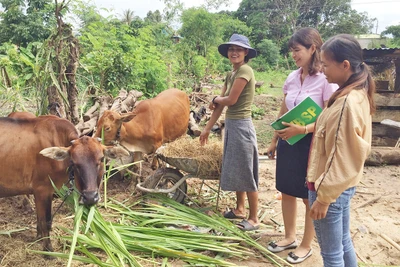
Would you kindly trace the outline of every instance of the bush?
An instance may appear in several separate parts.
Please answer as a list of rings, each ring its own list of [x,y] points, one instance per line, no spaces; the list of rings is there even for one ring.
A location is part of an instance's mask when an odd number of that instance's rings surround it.
[[[279,48],[272,41],[267,39],[263,39],[259,44],[257,44],[256,48],[258,52],[258,56],[254,59],[252,61],[252,65],[256,70],[261,71],[265,71],[269,69],[274,69],[277,65],[277,64],[280,59]]]
[[[264,117],[265,112],[266,111],[262,108],[257,107],[256,105],[252,104],[251,108],[252,118],[257,119],[262,119],[263,115]]]

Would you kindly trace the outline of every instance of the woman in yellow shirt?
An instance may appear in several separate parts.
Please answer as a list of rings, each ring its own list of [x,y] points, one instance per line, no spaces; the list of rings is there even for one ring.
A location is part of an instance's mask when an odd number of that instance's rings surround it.
[[[350,35],[337,35],[325,42],[320,50],[324,73],[329,83],[337,83],[339,88],[328,101],[328,105],[318,117],[310,154],[307,176],[307,182],[309,190],[309,202],[311,206],[310,215],[313,221],[325,267],[357,267],[357,260],[350,234],[350,203],[355,191],[355,187],[362,177],[364,163],[371,149],[372,129],[372,122],[371,115],[376,110],[373,98],[375,90],[375,85],[368,67],[363,62],[363,55],[361,47],[355,38]]]

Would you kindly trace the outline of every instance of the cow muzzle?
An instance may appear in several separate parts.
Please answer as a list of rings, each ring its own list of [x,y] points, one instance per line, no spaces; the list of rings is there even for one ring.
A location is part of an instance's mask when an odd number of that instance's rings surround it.
[[[99,195],[98,191],[86,191],[81,194],[81,195],[79,203],[83,205],[90,206],[97,204],[99,201]]]

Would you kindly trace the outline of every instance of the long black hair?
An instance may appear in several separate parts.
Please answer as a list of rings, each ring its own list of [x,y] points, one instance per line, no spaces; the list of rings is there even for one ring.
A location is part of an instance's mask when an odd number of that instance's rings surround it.
[[[368,66],[363,61],[363,54],[361,46],[353,36],[346,34],[340,34],[331,38],[323,44],[321,50],[334,61],[341,63],[346,60],[350,63],[351,69],[353,73],[349,78],[331,97],[328,102],[328,108],[334,103],[337,98],[348,94],[352,90],[366,90],[370,106],[370,113],[372,114],[375,112],[376,108],[373,97],[375,92],[375,84]]]

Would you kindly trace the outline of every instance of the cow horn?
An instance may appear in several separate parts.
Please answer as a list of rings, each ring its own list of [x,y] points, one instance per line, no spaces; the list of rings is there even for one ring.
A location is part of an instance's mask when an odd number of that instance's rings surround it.
[[[76,140],[71,140],[71,144],[74,144]]]
[[[98,138],[100,137],[97,138],[96,137],[97,141],[101,142],[102,140],[102,138]]]

